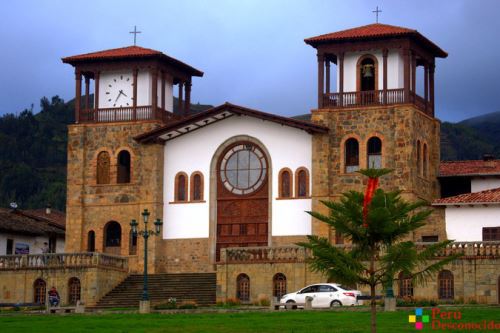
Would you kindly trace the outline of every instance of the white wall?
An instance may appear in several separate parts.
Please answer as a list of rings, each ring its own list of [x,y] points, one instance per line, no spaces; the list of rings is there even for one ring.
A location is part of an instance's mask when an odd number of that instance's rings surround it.
[[[122,90],[129,96],[133,96],[133,86],[129,84],[133,79],[133,75],[131,70],[126,70],[122,71],[118,71],[104,72],[100,74],[99,93],[99,108],[112,108],[117,94],[111,94],[107,95],[106,92],[110,90],[109,84]],[[139,70],[137,81],[137,105],[142,106],[151,105],[152,102],[151,97],[152,81],[150,72],[146,70]],[[168,111],[173,111],[173,80],[171,76],[167,76],[165,86],[165,106]],[[161,79],[158,79],[158,106],[161,106]],[[116,83],[112,80],[121,76],[122,74],[125,80],[120,80]],[[125,79],[129,77],[129,82]],[[116,88],[112,90],[115,92]],[[133,104],[129,103],[131,107]]]
[[[357,90],[357,63],[359,58],[367,54],[370,54],[376,57],[378,62],[378,89],[383,90],[383,59],[382,52],[374,50],[370,52],[347,52],[344,57],[344,92],[353,92]],[[390,50],[388,54],[387,65],[387,81],[388,89],[394,89],[403,88],[404,84],[403,76],[404,72],[403,60],[400,54],[397,50]],[[339,72],[337,69],[337,91],[338,93],[339,81]]]
[[[478,205],[476,206],[463,206],[457,207],[451,206],[447,206],[445,210],[446,226],[447,238],[458,241],[482,241],[482,227],[500,227],[500,205],[496,205],[486,206]]]
[[[500,178],[490,177],[487,177],[483,178],[472,178],[471,181],[471,192],[478,192],[482,191],[496,188],[500,188]]]
[[[281,168],[288,167],[294,171],[299,167],[304,166],[311,172],[311,153],[312,140],[311,135],[304,131],[286,126],[245,116],[235,116],[167,142],[165,146],[164,180],[164,228],[163,235],[165,239],[188,238],[207,238],[209,234],[209,207],[210,165],[215,152],[226,140],[232,137],[242,135],[251,136],[260,140],[271,156],[272,176],[272,236],[295,235],[306,235],[311,233],[311,217],[303,211],[311,210],[311,199],[276,200],[278,189],[278,173]],[[204,203],[170,204],[174,199],[174,185],[175,175],[181,171],[186,172],[189,177],[193,171],[202,171],[204,178]]]
[[[43,242],[49,242],[49,238],[44,236],[34,236],[14,234],[6,233],[2,233],[0,236],[0,255],[6,255],[7,245],[7,239],[13,239],[14,243],[13,254],[15,254],[15,249],[16,243],[23,243],[29,245],[29,254],[42,254]],[[56,253],[60,253],[64,252],[64,245],[65,241],[63,237],[58,237],[56,243]]]

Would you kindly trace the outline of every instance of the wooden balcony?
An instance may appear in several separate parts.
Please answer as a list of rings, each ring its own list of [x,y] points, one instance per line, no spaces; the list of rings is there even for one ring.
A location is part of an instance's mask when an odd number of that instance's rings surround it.
[[[412,103],[420,110],[430,116],[434,115],[432,104],[413,92],[410,92],[406,98],[404,89],[389,89],[384,92],[384,90],[335,93],[327,93],[323,95],[323,103],[322,108],[330,108],[334,109],[341,108],[349,108],[356,107],[392,105]]]
[[[155,111],[152,106],[138,106],[134,109],[133,107],[110,108],[90,109],[81,109],[78,118],[78,122],[83,123],[101,123],[122,122],[126,122],[150,120],[159,120],[165,123],[177,117],[171,112],[158,108]]]
[[[45,254],[23,255],[12,255],[0,256],[0,271],[5,270],[28,270],[33,269],[37,270],[52,269],[79,268],[108,268],[128,272],[128,259],[124,257],[110,255],[106,254],[85,252],[87,253],[67,253]]]

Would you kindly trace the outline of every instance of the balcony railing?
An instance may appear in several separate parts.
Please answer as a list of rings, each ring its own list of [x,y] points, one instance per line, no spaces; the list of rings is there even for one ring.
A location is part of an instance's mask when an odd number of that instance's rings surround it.
[[[429,115],[433,114],[431,102],[426,102],[425,99],[412,92],[409,93],[409,97],[405,99],[405,94],[404,89],[387,89],[384,94],[384,90],[347,92],[339,93],[328,93],[323,95],[323,108],[345,108],[382,105],[390,105],[412,103],[419,109]]]
[[[124,122],[146,120],[159,120],[166,122],[175,117],[173,113],[159,108],[153,110],[152,106],[138,106],[134,109],[133,107],[108,108],[92,109],[82,109],[80,112],[78,121],[82,123],[99,123],[120,122]]]
[[[310,255],[310,251],[297,246],[283,246],[279,247],[246,247],[221,249],[221,259],[218,264],[239,264],[282,263],[294,263],[305,262]],[[436,254],[436,259],[458,254],[462,255],[461,259],[493,259],[500,258],[500,242],[454,242],[440,252]],[[417,242],[417,249],[422,250],[433,243]],[[344,249],[348,250],[353,246],[349,244],[344,245],[335,245]]]
[[[57,253],[55,254],[16,255],[0,256],[0,270],[46,269],[67,268],[91,268],[96,267],[109,268],[124,271],[128,271],[128,258],[99,253]]]

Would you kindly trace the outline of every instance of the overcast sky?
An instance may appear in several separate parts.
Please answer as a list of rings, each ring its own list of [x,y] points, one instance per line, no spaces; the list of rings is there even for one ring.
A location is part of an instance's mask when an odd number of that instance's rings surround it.
[[[380,22],[416,29],[449,53],[449,58],[436,60],[436,114],[441,120],[453,121],[500,110],[500,1],[490,0],[391,1],[251,0],[149,1],[145,0],[93,1],[29,1],[17,0],[2,2],[0,69],[0,114],[20,111],[34,104],[37,111],[40,97],[58,95],[67,100],[74,98],[74,73],[72,67],[61,62],[60,57],[131,45],[134,39],[129,33],[135,24],[142,33],[138,37],[138,45],[159,50],[205,72],[204,78],[194,78],[192,92],[192,101],[217,105],[226,101],[264,111],[288,116],[306,113],[317,104],[316,96],[317,68],[315,50],[303,42],[304,38],[372,23],[376,20],[372,11],[378,5],[382,10]]]

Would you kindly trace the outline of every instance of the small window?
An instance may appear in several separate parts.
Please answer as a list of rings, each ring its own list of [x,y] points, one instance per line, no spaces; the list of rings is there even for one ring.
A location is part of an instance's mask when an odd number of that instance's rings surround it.
[[[484,227],[482,231],[483,231],[483,241],[500,241],[500,227]]]
[[[353,138],[349,138],[345,143],[345,170],[347,173],[354,172],[359,170],[359,144],[357,140]]]
[[[105,246],[108,247],[119,247],[121,244],[121,227],[119,223],[114,221],[112,221],[107,223],[104,229],[105,233]]]
[[[399,280],[399,297],[403,297],[404,298],[409,297],[413,297],[413,284],[412,279],[410,275],[407,275],[402,272],[401,271],[398,278]]]
[[[136,255],[137,253],[137,234],[134,234],[131,229],[129,235],[129,255]]]
[[[14,243],[13,239],[7,239],[6,248],[6,254],[9,255],[13,254],[13,251]]]
[[[110,182],[110,156],[108,152],[104,151],[103,151],[98,154],[97,161],[96,183],[99,184],[109,184]]]
[[[87,246],[87,251],[90,252],[95,252],[95,232],[92,230],[91,229],[88,233]]]
[[[239,274],[237,278],[237,298],[242,302],[249,302],[250,300],[250,280],[247,274]]]
[[[283,273],[278,273],[274,275],[273,280],[273,296],[279,301],[286,293],[287,288],[286,287],[287,282],[286,277]]]
[[[421,176],[422,174],[421,155],[421,144],[420,140],[417,140],[417,172],[418,176]]]
[[[438,242],[438,236],[436,235],[433,235],[429,236],[422,236],[422,242]]]
[[[344,244],[344,238],[341,232],[340,232],[336,230],[335,233],[335,244]]]
[[[179,202],[187,201],[187,195],[188,179],[186,174],[184,173],[179,173],[176,175],[175,182],[175,196],[174,201]]]
[[[288,198],[292,197],[292,175],[291,171],[287,168],[285,168],[280,171],[279,176],[279,197],[282,198]]]
[[[72,305],[75,305],[81,298],[81,286],[80,281],[78,278],[74,277],[69,280],[68,285],[68,303]]]
[[[380,138],[377,137],[373,137],[368,140],[367,149],[367,154],[368,168],[376,169],[380,169],[382,166],[382,142]]]
[[[45,304],[46,286],[46,282],[42,279],[37,279],[34,283],[34,297],[33,299],[35,304],[39,304],[43,305]]]
[[[202,201],[203,199],[203,177],[201,173],[200,172],[196,172],[191,175],[191,201]]]
[[[427,177],[428,175],[428,158],[429,160],[428,152],[428,148],[426,143],[424,143],[423,146],[423,177]]]
[[[130,183],[131,161],[130,152],[123,150],[118,154],[117,173],[117,183]]]
[[[296,174],[296,197],[299,198],[305,198],[309,196],[309,174],[307,169],[302,167],[302,168],[297,169]]]
[[[454,278],[452,272],[448,270],[444,270],[439,272],[438,277],[438,295],[439,299],[450,300],[454,299]]]

